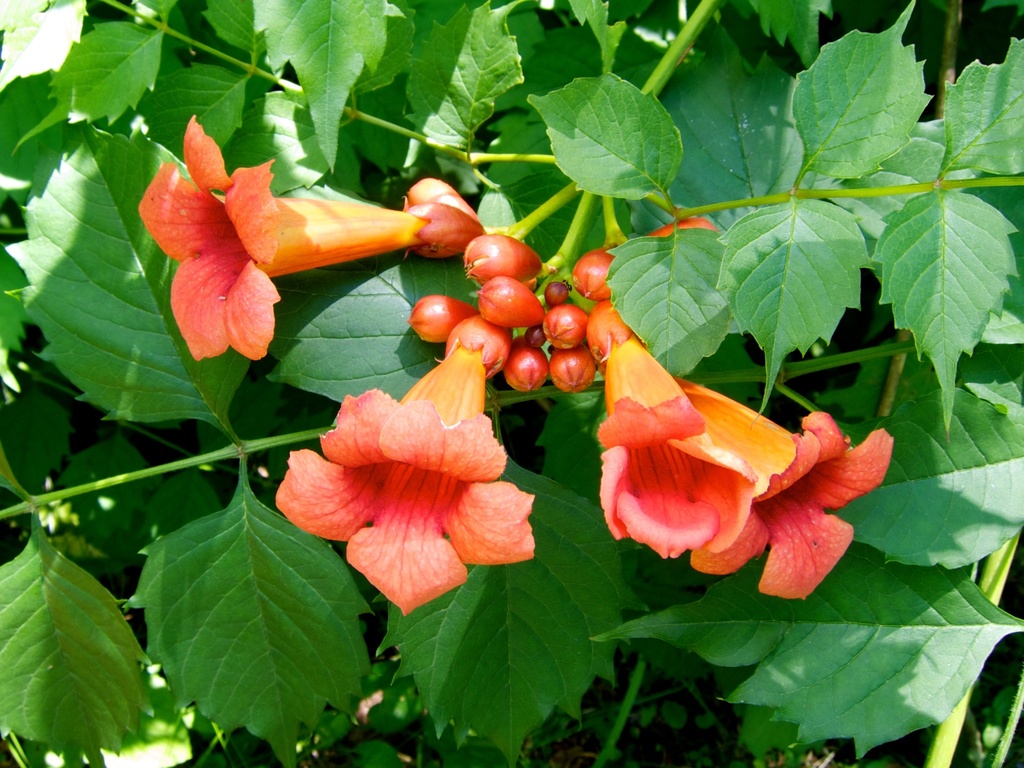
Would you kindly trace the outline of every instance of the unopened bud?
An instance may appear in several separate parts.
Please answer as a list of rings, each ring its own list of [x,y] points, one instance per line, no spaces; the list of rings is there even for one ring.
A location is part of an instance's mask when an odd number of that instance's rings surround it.
[[[675,229],[690,229],[692,228],[705,229],[717,232],[718,231],[714,224],[702,217],[689,217],[664,225],[649,233],[649,236],[662,237],[670,235]]]
[[[513,339],[508,359],[503,369],[503,374],[506,381],[513,389],[525,392],[534,390],[543,385],[548,376],[549,366],[547,356],[542,349],[531,346],[522,335]]]
[[[450,355],[457,345],[472,351],[480,350],[488,378],[494,376],[503,366],[508,358],[512,339],[510,330],[489,322],[478,314],[461,322],[454,328],[447,341],[446,356]]]
[[[406,212],[427,221],[426,225],[419,229],[416,235],[424,244],[410,249],[414,252],[428,258],[446,258],[463,252],[471,241],[483,234],[484,228],[474,214],[470,215],[458,208],[440,202],[430,202],[408,207]]]
[[[429,295],[421,298],[414,306],[408,320],[409,324],[420,338],[430,343],[446,342],[451,332],[461,321],[478,314],[476,308],[469,304],[445,295]]]
[[[411,207],[426,203],[441,203],[459,209],[473,218],[479,220],[476,211],[462,197],[455,189],[442,180],[431,178],[424,178],[415,184],[408,190],[405,207],[407,211]]]
[[[507,328],[529,327],[543,322],[545,311],[539,300],[526,285],[513,278],[499,275],[485,282],[477,294],[480,314],[488,321]]]
[[[608,272],[613,259],[613,255],[603,249],[597,249],[589,252],[580,257],[573,269],[573,284],[577,291],[586,298],[595,301],[610,299],[611,295],[611,289],[607,282]]]
[[[560,349],[569,349],[580,345],[586,338],[587,333],[588,317],[586,311],[573,304],[564,304],[550,309],[546,314],[543,321],[543,329],[546,337],[553,346]]]
[[[633,331],[626,325],[612,305],[610,301],[603,301],[595,305],[590,314],[587,329],[587,341],[591,351],[599,364],[606,360],[613,347],[622,344],[634,335]]]
[[[589,350],[583,346],[579,346],[569,349],[552,349],[549,364],[549,371],[552,381],[557,388],[564,392],[577,393],[583,391],[593,383],[597,370],[595,361]]]
[[[481,284],[496,276],[507,276],[525,283],[532,288],[542,267],[541,259],[533,249],[521,241],[505,235],[481,235],[469,243],[465,250],[464,261],[468,276]]]

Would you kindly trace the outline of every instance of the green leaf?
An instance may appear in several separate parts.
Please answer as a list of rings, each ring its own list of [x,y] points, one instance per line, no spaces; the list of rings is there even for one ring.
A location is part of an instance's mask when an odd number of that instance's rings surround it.
[[[707,230],[692,229],[684,231],[675,230],[669,237],[648,237],[634,238],[615,248],[609,279],[616,307],[630,326],[647,344],[660,363],[675,375],[687,374],[704,358],[714,353],[728,333],[731,317],[726,299],[716,288],[724,250],[715,233]]]
[[[844,507],[840,515],[854,526],[856,539],[884,551],[890,558],[913,565],[939,564],[951,568],[970,564],[995,551],[1024,525],[1024,511],[1019,503],[1019,489],[1024,480],[1024,413],[1020,409],[1008,416],[965,392],[957,391],[948,435],[941,419],[942,404],[936,396],[906,405],[883,424],[895,440],[892,462],[882,487]]]
[[[220,39],[247,52],[258,53],[264,49],[263,35],[255,30],[254,17],[254,3],[240,3],[235,0],[207,0],[205,9],[202,13]]]
[[[692,206],[728,200],[738,200],[787,191],[793,187],[801,163],[802,145],[793,123],[792,98],[795,81],[765,57],[750,75],[738,48],[723,30],[719,29],[713,36],[709,53],[696,67],[683,71],[671,81],[661,96],[662,102],[679,129],[685,151],[679,171],[672,183],[671,192],[674,203]],[[716,214],[716,221],[730,225],[740,215],[730,210]]]
[[[511,182],[501,184],[499,188],[486,190],[477,209],[482,222],[491,227],[512,225],[527,215],[566,186],[570,182],[557,168],[549,167]],[[555,254],[567,234],[577,208],[576,204],[567,204],[547,218],[526,237],[525,241],[541,255]]]
[[[168,534],[199,518],[214,513],[223,506],[214,490],[199,470],[191,469],[171,475],[162,479],[155,491],[150,494],[144,508],[145,518],[142,527],[150,541],[155,540],[160,536]]]
[[[191,523],[154,543],[147,551],[148,558],[132,605],[145,608],[149,656],[161,664],[181,707],[195,699],[200,712],[227,731],[243,725],[254,734],[269,741],[280,761],[294,768],[299,723],[314,726],[326,702],[347,711],[350,697],[359,695],[359,677],[370,669],[357,618],[367,608],[340,557],[324,542],[300,530],[259,503],[243,481],[227,509]]]
[[[966,388],[976,396],[994,405],[1002,413],[1011,413],[1024,415],[1024,397],[1024,346],[995,346],[983,344],[978,346],[971,357],[963,361],[960,371]]]
[[[409,118],[416,127],[434,140],[468,149],[476,131],[493,113],[495,98],[523,80],[518,49],[506,26],[506,16],[511,6],[492,10],[488,1],[471,12],[463,6],[444,27],[435,25],[418,58],[411,63],[408,96],[412,111]]]
[[[127,734],[117,755],[105,751],[103,755],[106,768],[169,768],[191,762],[193,757],[189,729],[186,725],[185,714],[174,706],[173,696],[164,678],[157,673],[158,667],[151,665],[145,678],[148,696],[152,706],[152,714],[143,713],[137,732]]]
[[[430,260],[412,256],[407,259],[392,257],[355,262],[330,269],[312,270],[280,278],[276,283],[283,300],[276,307],[277,325],[270,353],[280,361],[270,378],[341,401],[347,395],[356,395],[375,387],[399,398],[443,356],[443,346],[420,341],[406,322],[416,301],[427,294],[446,294],[469,302],[472,285],[465,277],[461,259]]]
[[[656,191],[665,196],[682,160],[682,147],[679,133],[665,109],[653,95],[643,93],[633,85],[611,73],[597,78],[580,78],[559,90],[543,96],[531,96],[529,100],[545,121],[558,166],[583,189],[596,194],[638,200]]]
[[[364,68],[375,70],[386,48],[387,16],[397,10],[385,0],[366,0],[356,3],[343,0],[254,0],[256,30],[265,31],[269,60],[276,70],[289,61],[294,68],[307,100],[321,150],[332,168],[337,152],[338,127],[348,95]]]
[[[70,52],[65,63],[53,78],[53,89],[59,102],[69,106],[71,122],[86,120],[92,122],[104,118],[113,121],[128,109],[135,106],[145,91],[153,87],[159,66],[163,33],[130,22],[107,22],[94,27]]]
[[[852,31],[838,41],[825,46],[812,66],[798,76],[793,102],[796,125],[805,146],[804,163],[799,176],[812,172],[843,178],[855,178],[875,170],[883,160],[898,151],[905,143],[928,99],[924,92],[923,64],[915,61],[913,47],[900,45],[912,8],[912,3],[889,30],[877,35]]]
[[[15,79],[60,69],[74,43],[79,42],[86,8],[86,0],[55,0],[50,4],[44,0],[12,0],[5,11],[1,11],[4,31],[2,51],[3,66],[0,70],[0,91],[6,87]]]
[[[603,392],[589,392],[554,399],[555,404],[545,420],[537,444],[544,448],[543,475],[556,481],[591,501],[597,504],[601,477],[601,458],[602,448],[597,439],[597,429],[606,412]]]
[[[958,77],[955,84],[947,86],[945,116],[946,152],[942,165],[942,175],[957,169],[970,168],[997,174],[1013,175],[1024,172],[1024,149],[1019,138],[1024,131],[1024,42],[1012,39],[1003,64],[985,66],[976,61],[968,65]]]
[[[0,433],[7,443],[8,461],[14,476],[20,484],[33,493],[43,492],[45,479],[54,474],[69,453],[71,428],[66,410],[54,400],[31,387],[11,402],[5,404],[0,410]]]
[[[21,139],[43,120],[54,104],[48,99],[49,87],[47,76],[38,76],[15,81],[0,93],[0,113],[5,117],[0,123],[0,201],[5,197],[4,191],[24,206],[34,178],[39,174],[44,163],[40,156],[44,152],[60,150],[61,130],[56,128],[22,144]]]
[[[610,72],[615,58],[615,54],[622,37],[628,26],[621,21],[612,25],[608,25],[608,2],[600,0],[569,0],[574,14],[580,24],[586,24],[590,27],[602,50],[602,72]]]
[[[859,753],[946,718],[979,674],[986,658],[1000,638],[1024,629],[1024,623],[1000,611],[987,600],[965,571],[944,571],[884,562],[880,552],[854,545],[816,591],[803,601],[790,601],[758,594],[756,584],[762,567],[758,563],[713,586],[702,600],[634,620],[600,638],[656,637],[677,646],[692,649],[716,665],[737,666],[760,662],[755,672],[728,697],[733,701],[779,708],[775,718],[799,723],[799,741],[807,742],[830,737],[853,737]]]
[[[843,209],[822,201],[794,199],[787,203],[755,210],[736,223],[722,238],[726,246],[719,287],[726,295],[741,330],[751,332],[766,354],[766,381],[774,382],[784,358],[796,348],[804,352],[820,337],[828,341],[847,307],[858,307],[860,298],[860,268],[868,264],[868,256],[863,237],[853,216]],[[767,400],[771,387],[764,392]]]
[[[274,175],[271,186],[273,192],[280,194],[302,186],[308,188],[317,182],[330,168],[320,148],[310,113],[299,95],[274,92],[257,101],[245,117],[244,123],[227,149],[225,155],[229,163],[237,167],[259,165],[270,160],[275,161],[271,169]]]
[[[143,97],[138,110],[145,116],[149,129],[148,137],[173,151],[181,151],[185,130],[192,116],[196,116],[204,131],[220,145],[224,145],[241,123],[248,78],[246,74],[207,64],[194,64],[187,68],[176,70],[158,81],[155,90]]]
[[[881,302],[892,304],[896,327],[910,329],[914,334],[919,357],[923,353],[932,361],[944,393],[943,404],[944,419],[948,428],[952,410],[957,362],[962,352],[970,352],[979,341],[991,313],[1000,311],[1004,293],[1008,288],[1007,276],[1015,272],[1013,253],[1007,236],[1014,228],[998,210],[970,194],[939,190],[912,198],[887,220],[887,228],[878,243],[873,260],[881,265]]]
[[[114,137],[83,127],[78,144],[66,154],[40,194],[33,198],[26,211],[29,240],[8,247],[31,283],[22,293],[30,318],[40,326],[49,344],[44,352],[94,405],[108,411],[111,418],[152,421],[197,417],[224,426],[231,397],[247,367],[247,361],[234,353],[198,363],[192,358],[178,332],[168,301],[172,261],[161,253],[142,225],[137,209],[145,189],[165,156],[143,138]]]
[[[804,66],[810,66],[818,53],[818,37],[819,17],[822,13],[831,19],[832,13],[831,0],[750,0],[759,15],[762,29],[765,34],[770,34],[781,44],[788,39],[799,55]]]
[[[93,765],[101,765],[100,749],[117,750],[126,731],[137,729],[140,709],[149,708],[138,664],[144,656],[112,596],[86,572],[55,552],[37,527],[21,555],[0,568],[0,731],[47,743],[52,750],[77,749],[84,751]]]
[[[354,91],[359,94],[365,94],[391,84],[398,76],[407,71],[413,40],[413,24],[407,0],[393,0],[386,16],[386,49],[374,67],[365,68],[355,86]],[[360,106],[365,109],[362,100]]]
[[[403,617],[395,608],[390,611],[388,635],[383,645],[397,643],[401,656],[401,674],[413,674],[426,706],[439,729],[452,719],[457,732],[472,728],[498,745],[512,765],[518,755],[525,734],[544,720],[556,705],[579,718],[581,698],[596,674],[608,676],[614,646],[595,643],[590,638],[617,625],[621,606],[628,597],[620,577],[616,549],[598,509],[547,479],[532,474],[510,463],[505,478],[536,497],[530,519],[536,542],[535,558],[512,566],[473,567],[465,585]]]
[[[21,351],[21,342],[25,335],[24,326],[29,321],[23,306],[16,294],[28,284],[24,274],[4,248],[0,245],[0,349]]]

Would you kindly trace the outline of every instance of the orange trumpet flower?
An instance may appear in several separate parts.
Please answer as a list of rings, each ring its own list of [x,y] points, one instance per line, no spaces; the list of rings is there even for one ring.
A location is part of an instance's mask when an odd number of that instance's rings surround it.
[[[412,388],[400,403],[377,389],[343,401],[335,428],[320,438],[325,458],[310,450],[292,451],[288,470],[277,494],[277,505],[298,527],[325,538],[348,542],[346,559],[405,614],[465,582],[468,564],[493,565],[523,561],[533,557],[534,541],[528,519],[534,497],[508,482],[498,481],[508,457],[493,435],[490,419],[483,414],[486,372],[483,349],[470,350],[457,344],[446,359]]]

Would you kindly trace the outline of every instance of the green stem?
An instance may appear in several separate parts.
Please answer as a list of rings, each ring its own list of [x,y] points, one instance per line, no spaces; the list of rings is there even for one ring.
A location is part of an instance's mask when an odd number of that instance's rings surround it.
[[[250,454],[278,447],[315,439],[330,428],[326,427],[322,429],[310,430],[254,440],[243,441],[237,446],[231,446],[191,457],[127,473],[120,474],[72,487],[33,496],[26,501],[0,511],[0,519],[28,513],[45,505],[54,502],[150,477],[159,476],[184,469],[229,459],[240,459]]]
[[[634,705],[646,670],[646,661],[641,656],[632,672],[628,688],[620,707],[618,715],[599,754],[593,764],[593,768],[601,768],[616,755],[616,744],[619,739]]]
[[[469,158],[466,152],[440,143],[422,134],[350,107],[345,107],[344,112],[349,119],[359,120],[366,123],[389,131],[396,134],[416,141],[437,151],[462,161],[469,162]]]
[[[470,164],[475,166],[481,164],[501,162],[528,162],[546,164],[555,164],[555,159],[553,155],[545,154],[513,153],[497,153],[475,152],[470,154],[469,159]]]
[[[886,344],[845,353],[829,355],[814,359],[785,364],[782,369],[784,373],[782,380],[786,381],[798,376],[832,369],[846,365],[853,364],[875,359],[880,359],[906,353],[914,350],[915,346],[913,341]]]
[[[799,405],[809,412],[814,412],[820,410],[809,400],[794,390],[782,383],[777,381],[774,388],[778,392]]]
[[[944,722],[939,725],[934,736],[923,768],[950,768],[969,706],[973,685]],[[980,589],[993,604],[998,605],[1003,592],[1018,543],[1019,533],[986,558],[985,565],[979,583]]]
[[[1024,666],[1023,668],[1007,723],[996,750],[990,768],[1002,768],[1005,762],[1019,723],[1021,712],[1024,707]]]
[[[575,183],[570,183],[518,222],[498,231],[516,239],[523,240],[532,230],[578,195],[579,191]]]
[[[0,228],[0,237],[24,237],[28,234],[26,228],[14,227],[9,228]]]
[[[683,25],[678,35],[668,48],[642,88],[642,92],[657,96],[668,82],[674,72],[701,32],[719,8],[724,4],[725,0],[703,0],[692,15]]]
[[[616,200],[612,197],[602,197],[602,210],[605,228],[605,235],[604,246],[607,250],[625,242],[627,238],[619,225],[615,211],[615,206]]]
[[[599,198],[592,193],[584,192],[581,196],[580,202],[566,235],[558,250],[545,264],[548,274],[555,274],[562,270],[570,270],[581,254],[583,242],[593,222],[593,218],[598,208]]]

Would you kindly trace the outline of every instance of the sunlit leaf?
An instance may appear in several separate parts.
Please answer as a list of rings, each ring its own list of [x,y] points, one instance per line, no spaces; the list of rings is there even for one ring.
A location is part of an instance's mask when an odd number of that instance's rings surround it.
[[[133,605],[144,607],[148,630],[148,653],[161,664],[181,707],[194,699],[202,713],[227,730],[242,726],[270,742],[278,758],[288,766],[295,766],[295,748],[300,722],[313,727],[326,703],[348,710],[350,697],[359,694],[359,677],[369,669],[357,615],[367,609],[340,556],[321,540],[303,532],[259,503],[243,483],[227,509],[186,525],[150,546]]]
[[[56,552],[37,528],[21,555],[0,568],[0,731],[47,743],[55,750],[81,749],[95,766],[101,764],[100,749],[118,750],[126,731],[137,729],[140,710],[149,707],[138,664],[144,656],[113,598],[94,578]]]
[[[0,90],[4,89],[15,79],[60,69],[66,58],[72,45],[79,41],[86,9],[86,0],[56,0],[51,4],[34,0],[11,0],[5,9],[0,11],[0,25],[4,30],[2,52],[3,65],[0,69]]]
[[[729,696],[731,701],[777,707],[776,718],[798,722],[800,740],[806,742],[832,737],[853,737],[860,754],[876,745],[945,719],[969,688],[995,644],[1006,635],[1024,630],[1024,623],[1002,612],[987,600],[966,572],[885,563],[880,553],[865,547],[852,547],[825,581],[805,600],[788,600],[760,595],[756,588],[762,565],[755,563],[711,588],[703,599],[631,621],[603,638],[655,637],[696,652],[713,663],[728,666],[758,665],[756,671]]]

